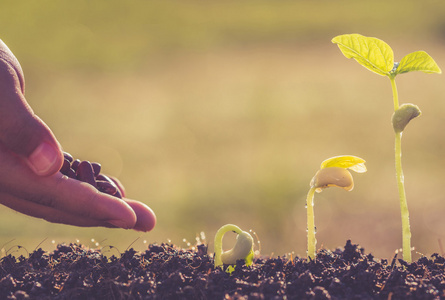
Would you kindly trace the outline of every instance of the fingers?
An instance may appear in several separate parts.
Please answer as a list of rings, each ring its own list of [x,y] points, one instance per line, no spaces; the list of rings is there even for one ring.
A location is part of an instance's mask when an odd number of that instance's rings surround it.
[[[135,225],[133,229],[139,231],[147,232],[152,230],[155,227],[156,223],[156,217],[153,211],[146,205],[138,201],[129,199],[124,199],[127,203],[133,210],[137,216],[137,220]]]
[[[149,207],[142,203],[134,200],[126,199],[125,200],[133,210],[136,216],[137,221],[131,227],[127,224],[123,223],[118,220],[100,220],[89,217],[85,217],[81,215],[77,215],[70,212],[63,211],[32,202],[4,193],[0,193],[0,200],[2,204],[21,213],[34,217],[43,219],[49,222],[76,226],[85,227],[95,227],[99,226],[106,227],[132,229],[139,231],[147,232],[152,230],[156,223],[156,218],[154,213]]]
[[[24,200],[13,203],[7,199],[0,199],[1,202],[18,211],[30,214],[27,205],[33,203],[62,212],[87,219],[96,220],[104,222],[108,222],[116,226],[124,228],[133,228],[136,222],[136,215],[129,205],[120,199],[99,192],[92,186],[86,183],[71,179],[63,175],[59,172],[53,175],[44,177],[36,175],[17,156],[0,144],[0,183],[0,193],[14,196],[16,198]],[[43,210],[45,214],[49,214],[47,210]],[[42,218],[42,209],[39,213]],[[60,222],[64,223],[63,219]]]
[[[115,226],[100,220],[97,220],[72,214],[67,212],[61,211],[25,200],[16,197],[9,194],[1,193],[0,194],[1,203],[6,206],[14,210],[32,217],[40,218],[53,223],[57,223],[85,227],[102,226],[109,227],[115,227]]]
[[[115,227],[145,231],[151,230],[156,222],[156,218],[152,210],[145,205],[134,200],[123,200],[100,192],[90,184],[66,177],[59,172],[53,175],[44,177],[34,174],[17,156],[0,144],[0,192],[0,203],[25,214],[44,219],[51,222],[80,226],[96,226]]]
[[[45,176],[53,174],[59,170],[63,162],[63,157],[60,145],[46,124],[35,115],[27,103],[24,94],[24,79],[22,70],[17,60],[12,53],[0,39],[0,143],[6,145],[9,149],[23,157],[29,166],[36,174]]]
[[[134,227],[136,223],[136,215],[132,208],[123,200],[100,192],[90,184],[69,178],[59,173],[45,177],[38,177],[36,184],[32,183],[27,185],[27,190],[15,191],[14,195],[28,202],[18,203],[13,208],[19,211],[26,210],[23,206],[30,202],[43,207],[41,210],[45,215],[44,220],[55,217],[58,219],[52,222],[68,223],[60,217],[67,214],[75,216],[79,219],[78,225],[82,225],[83,219],[99,221],[102,223],[108,223],[120,228],[129,229]],[[48,215],[49,210],[54,210],[64,213],[53,216]],[[28,191],[32,189],[32,192]]]
[[[8,192],[1,194],[0,202],[5,205],[17,211],[53,222],[81,226],[106,226],[106,224],[126,229],[134,228],[136,221],[136,215],[132,208],[124,201],[120,199],[100,192],[89,184],[72,179],[71,179],[59,173],[46,177],[39,177],[33,174],[38,179],[36,184],[32,183],[22,185],[25,181],[21,181],[22,189],[10,188]],[[12,195],[12,198],[4,196],[5,195]]]

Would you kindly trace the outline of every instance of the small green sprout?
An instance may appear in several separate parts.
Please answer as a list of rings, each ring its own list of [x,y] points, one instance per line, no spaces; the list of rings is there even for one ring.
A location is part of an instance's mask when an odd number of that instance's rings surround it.
[[[235,265],[238,260],[244,259],[246,265],[248,266],[252,265],[254,256],[254,241],[251,235],[247,232],[242,230],[237,226],[232,224],[228,224],[221,227],[217,232],[215,236],[214,245],[214,262],[215,268],[219,267],[223,268],[223,265],[230,265],[226,272],[230,273],[234,270],[233,265]],[[233,248],[227,251],[223,252],[222,245],[222,241],[224,234],[231,231],[237,234],[236,242]]]
[[[306,202],[307,214],[307,226],[308,248],[307,252],[308,258],[315,260],[316,246],[314,212],[314,196],[315,192],[320,193],[323,189],[334,186],[342,188],[348,191],[352,190],[354,186],[352,175],[348,170],[351,170],[360,173],[366,172],[365,160],[355,156],[338,156],[327,159],[321,163],[320,170],[315,175],[311,181],[310,186],[311,187],[308,193]]]
[[[393,51],[390,46],[381,40],[376,38],[363,36],[359,34],[348,34],[338,36],[332,39],[333,43],[337,44],[343,54],[348,58],[353,58],[360,64],[375,73],[389,78],[393,92],[394,112],[392,119],[393,126],[395,134],[395,162],[396,176],[401,210],[402,226],[403,250],[403,259],[408,262],[411,262],[411,236],[409,216],[404,185],[404,179],[401,160],[401,141],[402,133],[408,123],[414,118],[421,114],[420,110],[415,104],[403,104],[399,106],[398,94],[395,79],[396,75],[414,71],[421,71],[429,74],[434,73],[440,74],[441,70],[431,56],[423,51],[417,51],[409,54],[404,57],[398,62],[394,62],[394,56]]]

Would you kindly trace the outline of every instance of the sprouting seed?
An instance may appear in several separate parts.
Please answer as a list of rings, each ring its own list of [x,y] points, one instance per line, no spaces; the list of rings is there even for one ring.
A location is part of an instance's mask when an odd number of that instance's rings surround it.
[[[214,264],[215,268],[220,267],[222,268],[224,264],[227,265],[232,265],[226,271],[230,273],[234,270],[233,265],[235,265],[237,261],[243,259],[248,267],[253,263],[254,251],[254,241],[251,235],[247,232],[242,230],[237,226],[232,224],[228,224],[221,227],[217,232],[215,236],[214,245]],[[222,243],[223,235],[228,232],[233,232],[237,234],[236,242],[233,248],[229,250],[223,252]]]
[[[322,162],[320,169],[311,180],[310,189],[308,193],[306,202],[307,214],[307,257],[315,261],[316,253],[316,237],[315,239],[316,230],[314,216],[314,196],[315,192],[320,193],[326,188],[335,186],[342,188],[348,191],[352,190],[354,186],[352,175],[349,171],[350,170],[360,173],[366,172],[365,160],[355,156],[336,156],[328,159]]]

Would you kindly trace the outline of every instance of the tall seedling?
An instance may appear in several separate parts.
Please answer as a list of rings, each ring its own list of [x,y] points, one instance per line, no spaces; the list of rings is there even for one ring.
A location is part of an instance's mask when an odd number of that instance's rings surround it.
[[[421,71],[427,73],[441,73],[440,69],[434,60],[425,51],[417,51],[409,54],[402,58],[400,62],[394,62],[394,56],[393,51],[390,46],[381,40],[376,38],[363,36],[359,34],[348,34],[335,37],[332,42],[337,44],[343,54],[348,58],[353,58],[360,64],[378,75],[389,77],[393,93],[394,111],[392,119],[393,126],[395,134],[395,162],[396,176],[400,202],[402,222],[403,258],[406,262],[411,262],[411,236],[408,210],[404,185],[404,178],[402,169],[401,154],[401,139],[403,130],[410,120],[420,115],[421,112],[417,106],[412,104],[405,104],[399,105],[398,95],[395,80],[397,75],[413,71]]]

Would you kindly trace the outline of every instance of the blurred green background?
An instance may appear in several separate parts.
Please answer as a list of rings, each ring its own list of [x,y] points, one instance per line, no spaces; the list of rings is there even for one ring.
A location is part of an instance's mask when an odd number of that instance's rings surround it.
[[[184,247],[203,231],[212,250],[215,231],[224,224],[233,223],[245,230],[254,229],[261,242],[261,252],[266,255],[281,255],[292,252],[304,257],[306,245],[306,224],[305,199],[311,179],[325,158],[343,154],[356,155],[367,159],[368,173],[354,175],[356,186],[350,194],[340,189],[328,189],[314,198],[318,246],[331,249],[341,246],[349,239],[381,258],[390,258],[401,245],[401,222],[393,164],[392,97],[389,80],[372,73],[345,57],[330,40],[338,34],[355,33],[378,37],[391,45],[397,60],[415,50],[426,50],[445,70],[445,1],[376,0],[371,2],[349,0],[331,1],[146,1],[140,0],[42,1],[3,1],[0,5],[0,36],[21,62],[26,78],[26,97],[33,109],[52,129],[67,152],[80,159],[101,162],[104,173],[119,177],[126,187],[128,197],[142,201],[154,209],[159,222],[153,232],[145,233],[97,228],[78,228],[50,223],[22,215],[4,207],[0,208],[1,245],[10,241],[5,248],[18,244],[31,251],[38,245],[48,250],[56,243],[77,241],[93,246],[92,237],[102,245],[113,245],[123,250],[130,245],[141,250],[149,243],[171,242]],[[440,251],[440,242],[445,239],[445,198],[441,188],[445,179],[444,76],[412,73],[397,77],[400,101],[416,103],[424,114],[407,127],[403,141],[403,160],[414,247],[425,256]]]

